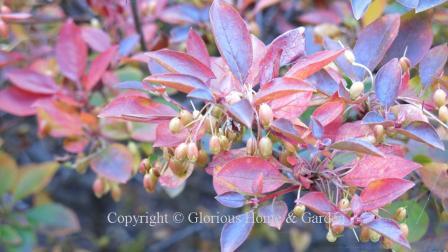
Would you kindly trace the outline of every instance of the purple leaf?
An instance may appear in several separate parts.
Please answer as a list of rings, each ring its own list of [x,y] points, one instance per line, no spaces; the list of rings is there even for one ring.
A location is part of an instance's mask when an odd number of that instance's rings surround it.
[[[370,222],[365,225],[395,242],[409,249],[411,248],[409,243],[406,239],[402,233],[398,224],[391,220],[387,219],[377,219],[375,220]]]
[[[243,19],[239,15],[238,11],[234,9],[231,5],[222,0],[215,0],[210,8],[210,20],[216,44],[221,55],[225,60],[233,74],[239,79],[241,83],[244,83],[249,73],[252,62],[253,55],[252,52],[252,46],[250,34]]]
[[[274,49],[280,51],[281,55],[280,56],[280,67],[290,63],[300,57],[304,55],[305,46],[304,31],[303,26],[295,29],[288,31],[280,35],[270,43],[269,47]]]
[[[356,20],[358,20],[362,17],[364,13],[367,9],[371,2],[370,0],[351,0],[351,4],[353,13]]]
[[[303,140],[294,126],[291,121],[288,120],[284,118],[280,118],[272,122],[271,127],[270,127],[272,131],[277,133],[289,139],[291,139],[298,142],[303,143]]]
[[[145,78],[143,81],[146,82],[154,83],[175,89],[179,91],[184,93],[188,93],[198,88],[203,89],[207,89],[204,83],[199,79],[190,75],[185,74],[171,73],[164,74],[154,74]]]
[[[385,65],[381,67],[377,74],[375,78],[375,89],[376,97],[381,104],[386,107],[389,107],[394,104],[396,98],[398,94],[399,89],[401,82],[401,68],[398,59],[394,58]]]
[[[199,89],[195,89],[189,93],[188,93],[187,97],[191,98],[195,98],[200,100],[212,102],[215,102],[215,99],[213,95],[209,89],[207,88],[197,88]]]
[[[10,69],[5,72],[5,77],[11,81],[15,86],[26,91],[38,94],[53,94],[57,92],[59,88],[54,80],[50,77],[39,73],[29,69]]]
[[[138,43],[139,39],[139,35],[138,34],[134,34],[132,35],[131,35],[122,40],[119,45],[119,54],[122,56],[126,56],[131,53],[134,48]]]
[[[420,0],[416,9],[417,14],[418,13],[427,10],[443,3],[447,1],[448,0]]]
[[[222,194],[215,197],[215,199],[223,205],[227,207],[234,208],[238,208],[243,207],[246,201],[245,197],[241,194],[236,192],[228,192],[223,194]]]
[[[133,161],[133,157],[126,146],[119,144],[111,144],[105,149],[100,153],[93,158],[91,162],[92,169],[101,176],[106,178],[106,179],[121,183],[127,182],[131,177]]]
[[[362,122],[362,124],[380,124],[384,122],[385,120],[382,115],[375,111],[370,111],[363,117]]]
[[[398,2],[404,6],[408,8],[416,8],[418,6],[419,0],[397,0],[397,2]]]
[[[254,111],[252,106],[248,100],[244,99],[234,104],[230,105],[228,109],[230,114],[237,120],[243,124],[248,128],[252,128],[252,124],[254,119]]]
[[[315,138],[320,139],[324,136],[324,128],[322,124],[317,120],[315,120],[312,116],[310,119],[310,126],[312,133]]]
[[[258,209],[258,215],[264,219],[265,220],[266,220],[265,224],[278,229],[279,230],[280,230],[282,225],[286,218],[288,212],[288,208],[285,202],[280,200],[275,200],[270,204],[263,206]]]
[[[390,14],[380,18],[366,27],[359,33],[357,42],[353,50],[356,60],[356,62],[364,65],[372,71],[379,64],[394,40],[397,36],[400,23],[400,16],[397,14]],[[358,67],[356,71],[358,78],[362,79],[367,73],[362,69]]]
[[[332,96],[334,94],[338,91],[338,82],[324,69],[323,69],[310,76],[307,80],[309,82],[314,84],[314,85],[319,91],[328,96]]]
[[[98,28],[90,27],[82,27],[81,30],[82,36],[85,42],[94,50],[100,52],[102,52],[108,49],[111,45],[111,40],[108,34],[104,31]]]
[[[421,121],[414,121],[405,127],[401,129],[397,129],[397,131],[406,136],[417,141],[421,142],[433,147],[443,150],[445,149],[442,141],[438,135],[436,131],[429,123]]]
[[[425,57],[421,60],[419,68],[419,74],[422,85],[426,88],[432,84],[434,80],[440,76],[447,61],[448,55],[448,48],[446,43],[432,48]]]
[[[221,247],[221,251],[226,252],[232,252],[236,250],[248,237],[253,227],[254,222],[253,219],[254,214],[252,210],[243,214],[239,215],[235,217],[234,222],[229,222],[225,224],[222,230],[221,235],[220,241]]]
[[[350,151],[372,155],[382,157],[384,157],[384,154],[372,144],[366,141],[365,141],[358,139],[352,138],[354,139],[349,139],[337,142],[331,145],[330,148],[339,150]]]

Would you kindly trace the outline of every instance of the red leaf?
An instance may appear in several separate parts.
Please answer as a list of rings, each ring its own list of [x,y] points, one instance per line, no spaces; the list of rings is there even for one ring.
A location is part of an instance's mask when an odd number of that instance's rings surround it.
[[[111,45],[111,40],[108,34],[102,30],[98,28],[90,27],[82,27],[81,30],[82,37],[87,44],[94,50],[100,52],[102,52],[108,49]]]
[[[312,97],[313,92],[300,92],[293,94],[287,95],[280,99],[273,100],[270,104],[275,118],[282,118],[290,120],[295,120],[299,116],[307,109]]]
[[[431,26],[432,17],[429,13],[416,14],[407,15],[403,15],[401,18],[399,30],[397,36],[384,57],[383,62],[386,62],[393,58],[399,58],[405,55],[410,61],[412,66],[417,65],[427,53],[431,46],[433,39],[432,24]]]
[[[394,58],[386,64],[382,66],[376,75],[375,80],[375,91],[376,97],[381,104],[386,107],[389,107],[394,104],[396,98],[398,94],[399,89],[401,82],[401,73],[402,71],[399,63],[397,58]]]
[[[369,183],[367,187],[361,193],[360,197],[364,211],[368,211],[380,208],[388,204],[399,197],[415,185],[413,182],[404,179],[394,178],[386,178],[384,179],[376,180]]]
[[[132,121],[138,121],[145,122],[157,120],[162,119],[170,119],[176,116],[177,112],[172,108],[166,105],[159,103],[153,101],[148,98],[142,96],[136,95],[130,95],[128,96],[121,96],[116,98],[103,108],[98,116],[100,117],[109,118],[126,119]]]
[[[317,72],[327,65],[333,61],[340,55],[344,52],[344,48],[336,51],[322,51],[300,58],[288,71],[285,76],[291,77],[299,79],[305,79],[313,74]]]
[[[111,144],[105,149],[100,153],[92,159],[91,164],[92,169],[100,176],[105,177],[106,179],[121,183],[126,183],[130,179],[132,171],[132,166],[134,162],[132,154],[129,151],[124,145],[118,144]]]
[[[344,107],[345,103],[341,100],[337,99],[339,100],[330,101],[325,103],[319,107],[313,112],[312,116],[321,123],[324,127],[328,125],[336,120],[341,117],[344,111]]]
[[[325,23],[333,24],[337,25],[341,22],[341,18],[339,16],[335,11],[323,9],[319,9],[315,10],[309,11],[304,14],[300,16],[298,20],[304,23],[315,24],[315,25]]]
[[[398,156],[391,154],[386,154],[384,158],[367,155],[363,157],[355,163],[353,168],[348,175],[344,176],[343,181],[347,184],[353,186],[365,187],[371,182],[375,180],[387,178],[403,178],[416,169],[420,168],[420,165],[414,162],[410,161]]]
[[[229,113],[238,121],[245,125],[246,127],[251,128],[252,128],[252,124],[254,119],[254,110],[252,106],[248,100],[244,99],[240,101],[229,106],[228,109]]]
[[[264,223],[279,230],[280,230],[282,225],[285,220],[288,213],[288,207],[284,201],[279,200],[275,200],[270,204],[263,206],[258,209],[258,215],[264,219],[265,221]]]
[[[156,135],[154,144],[154,147],[173,147],[178,145],[183,142],[184,142],[188,135],[188,130],[184,129],[180,132],[176,134],[171,133],[169,129],[169,121],[167,120],[159,123],[156,129]]]
[[[244,83],[249,73],[249,70],[251,66],[253,57],[251,39],[250,34],[243,19],[239,15],[238,11],[234,9],[231,5],[222,0],[215,0],[210,8],[210,20],[216,44],[221,55],[224,58],[230,69],[237,79],[242,83]]]
[[[0,91],[0,110],[4,111],[17,116],[28,116],[36,114],[36,109],[32,105],[38,100],[43,98],[48,97],[40,94],[31,93],[18,88],[14,86],[10,86]]]
[[[187,40],[186,45],[186,49],[188,54],[194,57],[200,61],[206,66],[210,66],[210,57],[206,46],[200,35],[194,30],[190,29]]]
[[[148,56],[159,64],[167,70],[173,73],[177,73],[190,75],[196,77],[202,81],[206,82],[210,79],[216,78],[214,74],[208,67],[192,56],[184,53],[166,49],[161,50],[147,53]]]
[[[263,175],[263,194],[275,190],[281,186],[286,182],[286,178],[281,174],[275,165],[268,161],[259,157],[242,157],[240,158],[234,159],[224,164],[221,169],[215,170],[214,177],[214,188],[218,195],[222,194],[229,191],[233,191],[250,194],[253,194],[253,190],[252,186],[260,173]]]
[[[304,29],[301,27],[288,31],[280,35],[270,43],[269,49],[273,49],[280,52],[280,66],[283,66],[292,62],[300,57],[304,55],[305,50],[305,46]]]
[[[224,226],[221,233],[220,243],[222,252],[232,252],[236,250],[248,237],[253,227],[254,223],[253,219],[254,215],[253,210],[240,215],[234,217],[234,221],[227,222]]]
[[[84,86],[87,91],[92,90],[97,83],[101,78],[102,76],[106,71],[109,65],[114,58],[117,54],[118,50],[118,46],[113,46],[98,55],[93,61],[90,68],[89,72],[84,81]]]
[[[447,61],[448,57],[448,47],[446,43],[432,48],[428,53],[422,60],[419,67],[419,74],[421,82],[425,88],[432,84],[434,80],[440,76]]]
[[[400,23],[400,16],[397,14],[390,14],[380,18],[366,27],[359,33],[357,41],[353,50],[356,60],[356,62],[364,65],[372,71],[381,61],[397,35]],[[367,74],[365,70],[357,67],[356,72],[359,79],[363,78]]]
[[[258,92],[255,97],[255,104],[257,105],[271,101],[277,99],[282,98],[293,93],[300,92],[314,92],[315,90],[311,85],[304,81],[292,78],[284,77],[282,78],[277,78],[262,86]]]
[[[11,69],[6,71],[5,76],[16,86],[23,90],[34,93],[39,94],[48,94],[48,95],[56,93],[59,89],[59,88],[52,78],[46,75],[44,75],[29,69]]]
[[[204,83],[199,79],[190,75],[173,73],[169,73],[165,74],[154,74],[145,78],[143,81],[146,82],[154,83],[168,87],[173,88],[184,93],[189,93],[196,89],[207,89]]]
[[[234,159],[246,156],[246,150],[245,148],[242,148],[238,149],[232,149],[228,151],[222,152],[216,155],[213,155],[213,160],[209,163],[207,169],[206,167],[206,172],[211,175],[213,175],[215,169],[217,170],[221,169],[222,166],[228,162]]]
[[[336,213],[334,212],[339,212],[339,210],[337,206],[328,200],[327,196],[322,192],[308,192],[300,198],[296,203],[300,203],[304,205],[312,211],[322,216],[326,216]]]
[[[63,75],[69,79],[73,81],[78,82],[85,71],[87,59],[87,47],[82,37],[80,28],[74,23],[72,19],[68,19],[64,24],[60,30],[55,48],[56,58],[60,70]]]
[[[303,140],[299,134],[299,133],[292,122],[288,120],[283,118],[276,119],[278,120],[273,121],[270,127],[272,131],[288,139],[293,140],[296,142],[303,143]]]
[[[366,224],[366,226],[390,239],[391,240],[409,249],[411,248],[409,243],[404,236],[398,224],[391,220],[387,219],[384,219],[380,218],[382,219],[377,219]]]
[[[373,132],[369,126],[367,125],[362,124],[362,121],[356,121],[354,122],[349,122],[345,123],[339,127],[336,133],[335,141],[340,141],[353,138],[361,138],[365,136],[372,135],[373,135]]]

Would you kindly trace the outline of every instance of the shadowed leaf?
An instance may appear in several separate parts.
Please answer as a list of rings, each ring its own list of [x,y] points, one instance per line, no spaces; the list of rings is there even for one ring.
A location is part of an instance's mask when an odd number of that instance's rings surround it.
[[[91,164],[92,169],[100,176],[112,181],[120,183],[126,183],[130,179],[133,167],[133,157],[129,150],[128,150],[126,146],[119,144],[111,144],[102,151],[96,156],[92,159]]]
[[[384,157],[384,154],[377,148],[372,144],[366,141],[354,138],[352,139],[348,139],[337,142],[331,145],[330,148],[339,150],[350,151],[377,156],[382,157]]]
[[[46,162],[48,163],[35,164],[31,164],[21,168],[19,174],[18,179],[15,186],[14,197],[16,200],[20,200],[40,191],[46,187],[57,170],[59,166],[57,162]]]
[[[221,251],[226,252],[232,252],[236,250],[248,237],[254,225],[253,216],[254,215],[253,210],[240,215],[235,216],[235,222],[229,222],[225,224],[222,230],[220,239]]]
[[[375,78],[375,91],[376,97],[381,104],[386,107],[389,107],[394,104],[396,98],[398,94],[399,89],[401,82],[401,68],[397,58],[394,58],[382,67],[380,69],[377,74]]]
[[[215,197],[215,199],[223,205],[227,207],[234,208],[239,208],[245,205],[246,200],[244,196],[242,194],[234,192],[228,192],[223,194],[222,194]]]
[[[393,221],[388,219],[384,219],[380,218],[366,224],[366,226],[383,235],[393,241],[409,249],[411,248],[409,243],[406,239],[402,233],[398,224]]]
[[[252,124],[254,119],[254,111],[252,106],[248,100],[244,99],[240,101],[229,106],[228,109],[229,113],[237,120],[249,128],[252,128]]]
[[[429,123],[420,121],[415,121],[403,128],[396,129],[398,132],[410,138],[441,150],[445,149],[442,141],[438,135],[435,129]]]
[[[41,205],[31,209],[26,213],[28,218],[34,223],[37,224],[38,229],[47,234],[53,236],[63,237],[71,234],[80,231],[80,225],[78,219],[76,215],[73,211],[66,207],[60,204],[54,203],[48,203],[50,204]]]
[[[446,43],[432,48],[428,53],[421,61],[419,67],[419,74],[421,82],[425,89],[432,84],[434,80],[440,76],[447,61],[448,57],[448,47]]]
[[[279,200],[275,200],[270,204],[263,206],[258,209],[258,215],[264,219],[265,220],[267,221],[264,223],[279,230],[281,229],[282,225],[285,220],[288,213],[288,207],[284,201]]]

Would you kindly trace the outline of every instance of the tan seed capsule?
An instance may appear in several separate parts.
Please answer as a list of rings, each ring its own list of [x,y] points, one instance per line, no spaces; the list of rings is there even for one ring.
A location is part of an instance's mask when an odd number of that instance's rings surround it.
[[[209,143],[209,147],[212,154],[217,154],[221,151],[221,147],[218,136],[214,135],[210,138]]]
[[[199,152],[198,158],[196,162],[196,164],[200,167],[205,167],[208,163],[209,160],[207,152],[204,150],[202,148]]]
[[[273,149],[273,145],[271,139],[268,137],[262,137],[259,142],[258,146],[260,153],[262,157],[267,158],[271,156],[272,154]]]
[[[170,159],[169,164],[169,166],[171,170],[174,174],[178,176],[182,176],[185,174],[186,170],[186,166],[184,162],[185,161],[181,161],[174,159]]]
[[[375,243],[379,241],[381,237],[381,235],[375,231],[371,229],[369,229],[369,235],[370,241]]]
[[[122,191],[120,187],[118,186],[120,185],[113,185],[111,189],[111,193],[112,199],[116,202],[120,201],[122,195]]]
[[[187,110],[181,110],[179,114],[180,120],[182,124],[182,125],[186,125],[190,123],[193,119],[193,117],[192,113]]]
[[[367,227],[363,226],[362,225],[360,232],[360,241],[363,242],[368,242],[370,240],[370,236],[369,229]]]
[[[336,235],[334,234],[333,233],[331,230],[332,229],[328,230],[326,237],[327,241],[332,243],[336,241],[337,239]]]
[[[249,155],[254,155],[256,153],[257,147],[257,141],[255,137],[253,136],[251,136],[248,140],[246,144],[246,153]]]
[[[187,144],[185,143],[180,143],[175,149],[174,153],[174,157],[178,160],[182,160],[186,159],[187,155]]]
[[[221,106],[213,106],[212,112],[211,113],[214,117],[219,118],[221,117],[223,113],[223,108],[222,110]]]
[[[150,167],[149,160],[146,158],[144,159],[140,162],[139,168],[139,172],[143,174],[144,174],[148,171]]]
[[[271,108],[268,104],[264,103],[260,105],[259,112],[259,118],[261,123],[263,127],[268,128],[272,122],[273,118],[273,112]]]
[[[339,235],[343,233],[344,231],[344,226],[338,225],[334,225],[336,226],[331,226],[332,233],[336,235]]]
[[[385,237],[384,237],[381,243],[382,243],[383,248],[388,250],[393,248],[393,241]]]
[[[384,127],[381,125],[375,125],[373,131],[374,129],[374,134],[377,142],[381,142],[382,141],[384,137],[385,131]]]
[[[177,117],[175,117],[171,119],[169,123],[169,130],[174,134],[178,133],[182,130],[183,126],[181,120]]]
[[[446,123],[448,123],[448,109],[446,105],[444,105],[439,108],[438,115],[440,120]]]
[[[304,215],[306,209],[305,205],[302,204],[298,204],[294,207],[293,211],[294,215],[300,218]]]
[[[350,88],[349,92],[350,94],[351,99],[355,100],[356,99],[363,93],[364,89],[364,83],[359,81],[355,81]]]
[[[343,198],[338,202],[338,206],[340,210],[347,210],[349,208],[350,202],[347,198]]]
[[[407,211],[406,208],[403,207],[399,207],[396,211],[394,215],[394,219],[399,222],[401,222],[405,220],[407,215]]]
[[[145,189],[149,192],[153,192],[155,191],[158,179],[158,176],[156,176],[151,169],[149,173],[144,175],[143,181],[143,185]]]
[[[221,149],[225,151],[229,150],[231,147],[230,141],[228,139],[225,135],[221,135],[219,136],[219,140],[221,147]]]
[[[198,148],[195,142],[190,142],[188,145],[188,149],[187,153],[188,159],[189,160],[192,162],[196,162],[198,158],[199,153]]]
[[[439,88],[434,92],[433,97],[434,103],[439,107],[445,105],[446,101],[446,96],[447,96],[445,91]]]
[[[405,223],[400,223],[400,229],[403,234],[403,236],[407,238],[409,233],[409,228],[407,224]]]
[[[402,57],[399,59],[399,63],[401,67],[403,72],[407,72],[410,68],[411,64],[410,60],[406,57]]]
[[[92,186],[93,191],[96,197],[99,198],[104,194],[105,190],[105,186],[104,181],[100,178],[96,178]]]

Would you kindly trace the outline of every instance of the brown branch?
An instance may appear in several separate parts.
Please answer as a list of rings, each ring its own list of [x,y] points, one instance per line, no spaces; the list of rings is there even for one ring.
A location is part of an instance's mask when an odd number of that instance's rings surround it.
[[[131,7],[134,23],[135,28],[140,37],[140,44],[141,48],[143,51],[147,51],[147,46],[146,48],[145,40],[140,21],[138,10],[137,0],[131,0]]]

